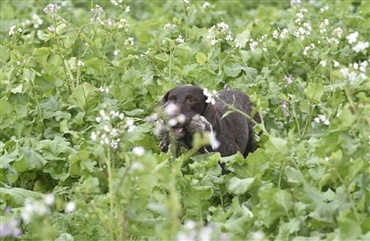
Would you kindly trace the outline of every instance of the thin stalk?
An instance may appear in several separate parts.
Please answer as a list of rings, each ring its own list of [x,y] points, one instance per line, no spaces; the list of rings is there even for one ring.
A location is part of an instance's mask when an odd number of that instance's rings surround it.
[[[113,182],[112,172],[111,163],[111,152],[110,147],[107,147],[107,151],[106,162],[108,174],[109,195],[110,201],[110,228],[109,236],[110,234],[110,240],[114,240],[114,234],[113,230],[115,226],[114,225],[114,201]]]

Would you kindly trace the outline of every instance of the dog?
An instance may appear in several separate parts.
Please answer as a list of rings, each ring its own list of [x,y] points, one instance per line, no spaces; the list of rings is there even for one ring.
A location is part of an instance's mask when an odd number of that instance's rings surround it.
[[[261,123],[260,114],[252,112],[253,105],[246,94],[237,90],[223,90],[213,93],[213,98],[206,95],[207,91],[197,86],[178,86],[167,92],[159,102],[157,106],[161,107],[164,118],[159,119],[161,126],[158,131],[160,138],[159,148],[164,152],[168,151],[171,136],[175,141],[176,145],[191,149],[193,144],[193,137],[195,133],[209,133],[215,137],[217,141],[212,145],[207,146],[200,150],[202,152],[219,152],[222,157],[233,155],[239,152],[245,157],[250,153],[256,150],[257,145],[254,139],[253,122],[249,117],[253,118],[257,123]],[[231,106],[238,110],[227,113]]]

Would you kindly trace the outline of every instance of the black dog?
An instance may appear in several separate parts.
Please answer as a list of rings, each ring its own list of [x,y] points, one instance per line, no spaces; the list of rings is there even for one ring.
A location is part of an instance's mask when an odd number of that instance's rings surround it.
[[[169,142],[169,136],[173,136],[177,143],[189,149],[192,148],[192,142],[194,133],[214,132],[219,145],[205,147],[205,152],[219,151],[222,156],[229,156],[235,154],[239,151],[245,156],[254,151],[257,147],[253,138],[254,134],[252,121],[244,115],[235,111],[223,117],[226,112],[231,109],[226,105],[230,105],[252,117],[258,124],[261,121],[258,113],[252,116],[252,104],[247,95],[242,92],[235,90],[223,90],[215,93],[216,97],[214,98],[213,103],[206,103],[210,102],[203,89],[196,86],[181,86],[168,91],[161,100],[158,105],[164,107],[167,120],[172,119],[172,123],[167,121],[171,128],[160,128],[159,133],[161,139],[159,146],[162,151],[168,151]]]

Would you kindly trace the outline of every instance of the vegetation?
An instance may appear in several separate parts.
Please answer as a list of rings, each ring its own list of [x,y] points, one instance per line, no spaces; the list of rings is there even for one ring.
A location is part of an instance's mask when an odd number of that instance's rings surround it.
[[[1,5],[0,164],[0,240],[43,240],[319,240],[370,240],[370,155],[369,30],[370,1],[269,1],[261,5],[256,1],[71,1],[3,1]],[[255,128],[263,133],[258,139],[259,149],[245,158],[240,154],[223,158],[217,153],[201,155],[191,151],[174,158],[170,153],[160,153],[154,125],[148,120],[161,96],[172,87],[186,84],[198,85],[211,91],[226,88],[236,88],[250,95],[265,122]],[[222,176],[219,163],[223,163],[230,172]]]

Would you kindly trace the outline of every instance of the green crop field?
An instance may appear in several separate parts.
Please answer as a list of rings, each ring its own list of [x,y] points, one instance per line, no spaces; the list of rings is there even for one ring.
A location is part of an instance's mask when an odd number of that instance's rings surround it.
[[[2,0],[0,4],[1,18],[0,150],[0,240],[55,240],[59,241],[102,240],[192,241],[265,240],[370,240],[370,31],[370,1],[360,0],[201,1],[145,1],[137,0],[88,1]],[[259,149],[245,158],[239,153],[229,157],[221,157],[219,153],[199,154],[196,149],[208,140],[197,139],[193,150],[183,152],[177,157],[158,149],[159,138],[154,134],[156,127],[149,119],[162,96],[173,87],[188,84],[197,85],[210,91],[233,88],[248,94],[263,118],[263,123],[255,127]],[[229,172],[221,175],[221,162]]]

